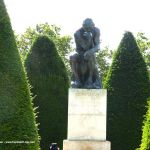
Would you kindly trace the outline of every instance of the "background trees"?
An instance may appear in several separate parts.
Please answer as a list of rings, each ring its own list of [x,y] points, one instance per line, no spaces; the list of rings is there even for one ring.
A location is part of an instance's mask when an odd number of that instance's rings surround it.
[[[102,49],[97,53],[96,58],[99,68],[99,73],[103,82],[104,82],[108,72],[112,59],[113,51],[108,48],[110,47],[107,46],[103,49]]]
[[[137,43],[143,56],[147,66],[149,73],[149,77],[150,75],[150,39],[147,38],[144,33],[140,32],[138,34],[137,32],[136,39]]]
[[[58,143],[58,144],[61,148],[62,146],[63,139],[66,139],[67,133],[67,122],[68,98],[68,94],[69,83],[66,69],[64,64],[61,58],[58,54],[54,43],[46,36],[41,36],[36,39],[29,52],[25,61],[25,64],[30,83],[32,86],[32,91],[35,96],[34,103],[36,107],[38,107],[39,114],[37,119],[40,124],[39,127],[39,133],[41,137],[41,149],[43,150],[48,149],[50,143],[54,142]]]
[[[39,150],[39,139],[37,131],[37,125],[35,122],[35,112],[33,111],[32,98],[30,94],[30,91],[25,74],[17,48],[14,35],[6,9],[3,0],[0,0],[0,141],[5,142],[2,144],[0,144],[0,149],[5,150]],[[34,142],[32,143],[19,143],[5,144],[6,141],[13,141],[15,142],[19,141]]]
[[[143,116],[146,112],[146,100],[149,96],[150,90],[148,75],[145,63],[138,47],[134,38],[131,32],[126,32],[123,37],[117,50],[114,55],[113,61],[107,76],[105,87],[108,91],[108,112],[107,135],[107,139],[112,142],[112,150],[121,150],[134,149],[138,147],[140,143],[141,135],[141,131]]]

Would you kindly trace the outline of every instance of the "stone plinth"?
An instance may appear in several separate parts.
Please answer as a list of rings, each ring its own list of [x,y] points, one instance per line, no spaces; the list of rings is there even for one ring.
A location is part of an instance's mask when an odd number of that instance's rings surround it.
[[[111,144],[110,142],[106,141],[74,141],[64,140],[63,143],[63,150],[110,150]]]
[[[103,89],[69,89],[69,93],[68,112],[68,131],[67,140],[63,140],[63,150],[111,150],[111,143],[108,141],[106,141],[106,125],[107,95],[107,91]]]
[[[102,89],[69,89],[69,94],[68,123],[68,140],[106,140],[106,95],[106,90]]]

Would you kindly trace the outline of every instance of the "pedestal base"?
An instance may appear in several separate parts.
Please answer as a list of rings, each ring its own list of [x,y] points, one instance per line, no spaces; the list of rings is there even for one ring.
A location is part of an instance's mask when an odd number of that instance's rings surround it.
[[[111,143],[108,141],[83,141],[79,140],[81,141],[78,140],[74,141],[68,140],[64,140],[63,143],[63,150],[111,150]]]

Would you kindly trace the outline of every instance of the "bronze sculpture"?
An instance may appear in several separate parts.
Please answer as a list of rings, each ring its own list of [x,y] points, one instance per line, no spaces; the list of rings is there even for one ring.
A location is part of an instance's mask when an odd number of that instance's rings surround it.
[[[96,62],[95,54],[100,48],[100,30],[96,27],[95,26],[93,21],[89,18],[88,18],[83,21],[83,24],[81,28],[75,32],[74,36],[76,45],[76,52],[74,55],[70,56],[70,62],[74,78],[71,85],[74,88],[78,88],[93,89],[97,89],[101,88],[101,83]]]

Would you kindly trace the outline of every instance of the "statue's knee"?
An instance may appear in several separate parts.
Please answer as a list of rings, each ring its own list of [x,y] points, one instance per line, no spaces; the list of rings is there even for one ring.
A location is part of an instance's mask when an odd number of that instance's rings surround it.
[[[95,57],[94,55],[90,55],[89,58],[90,61],[92,61],[96,58]]]
[[[77,55],[74,55],[70,56],[70,61],[72,62],[76,62],[78,58],[77,59]]]
[[[71,62],[73,60],[73,56],[70,56],[69,59]]]
[[[70,56],[70,62],[75,62],[75,58],[72,56]]]

